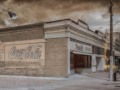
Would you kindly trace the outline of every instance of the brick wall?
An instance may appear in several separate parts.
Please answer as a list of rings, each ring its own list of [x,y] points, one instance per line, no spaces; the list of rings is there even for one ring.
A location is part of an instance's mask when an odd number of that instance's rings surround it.
[[[68,76],[68,39],[66,38],[60,38],[58,39],[47,39],[45,43],[45,57],[44,62],[45,60],[45,65],[41,64],[41,61],[32,61],[32,62],[28,60],[27,59],[27,63],[26,60],[18,61],[20,60],[6,60],[6,54],[3,61],[3,59],[0,59],[0,74],[15,75],[20,75],[37,76],[54,76],[59,77],[63,76],[64,77]],[[28,41],[32,44],[35,39],[44,39],[44,31],[42,26],[37,26],[39,27],[31,27],[23,28],[25,27],[19,29],[15,28],[12,31],[11,27],[10,30],[8,29],[5,31],[0,31],[0,39],[2,43],[10,42],[14,44],[14,41],[16,44],[20,44],[15,41],[25,42],[29,40],[34,40],[32,41]],[[37,68],[31,68],[31,66],[35,66]],[[4,45],[3,46],[5,49]]]
[[[15,41],[27,40],[40,39],[44,38],[44,36],[43,27],[41,26],[39,27],[35,27],[23,28],[16,30],[18,29],[14,30],[13,31],[10,27],[11,30],[6,30],[1,32],[0,30],[0,41],[4,42]]]
[[[44,39],[44,35],[43,26],[42,24],[36,24],[34,25],[28,25],[15,27],[9,28],[0,29],[0,39],[1,43],[0,50],[0,54],[4,53],[4,55],[0,55],[0,74],[5,75],[20,75],[37,76],[43,76],[44,74],[45,65],[41,64],[41,61],[45,61],[45,59],[43,60],[28,60],[24,59],[18,60],[13,60],[7,59],[7,57],[6,53],[9,53],[5,50],[9,45],[7,46],[6,42],[13,44],[13,46],[15,45],[19,45],[22,43],[20,42],[25,43],[38,43],[34,41],[37,40],[38,40],[39,43],[39,40],[37,39]],[[23,48],[24,50],[25,46],[24,45],[21,49]],[[22,46],[17,46],[20,47]],[[18,49],[20,49],[19,47]]]
[[[61,76],[65,77],[68,76],[67,69],[68,69],[67,66],[68,68],[67,63],[68,63],[67,60],[68,59],[67,54],[68,54],[67,51],[68,50],[67,47],[68,44],[66,43],[68,43],[67,38],[61,38],[57,39],[47,39],[46,44],[46,59],[45,66],[46,64],[45,69],[46,67],[45,72],[45,76],[53,76],[60,77],[58,76],[62,77]]]

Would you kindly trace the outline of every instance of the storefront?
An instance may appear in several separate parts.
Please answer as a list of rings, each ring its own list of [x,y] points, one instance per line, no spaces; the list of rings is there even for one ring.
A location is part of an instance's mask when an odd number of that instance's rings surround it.
[[[77,73],[81,73],[86,70],[86,71],[90,69],[91,69],[91,64],[92,64],[91,60],[92,62],[91,58],[92,54],[91,56],[92,52],[92,46],[89,44],[81,42],[75,42],[74,38],[73,40],[72,38],[70,43],[71,51],[70,56],[71,56],[70,60],[70,64],[71,68],[70,67],[71,71],[71,74]]]

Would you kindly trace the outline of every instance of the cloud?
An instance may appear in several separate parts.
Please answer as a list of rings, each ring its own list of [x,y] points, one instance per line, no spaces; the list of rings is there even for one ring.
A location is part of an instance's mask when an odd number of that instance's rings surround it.
[[[109,10],[108,12],[109,4],[109,0],[0,0],[0,26],[2,27],[6,27],[10,26],[6,24],[6,20],[9,24],[10,23],[11,26],[20,25],[32,23],[46,21],[50,21],[67,18],[70,18],[76,21],[77,19],[81,19],[89,24],[90,28],[95,29],[93,30],[98,29],[101,27],[104,27],[100,29],[104,29],[101,31],[105,31],[105,29],[109,29]],[[117,18],[119,17],[120,9],[118,9],[118,6],[116,2],[114,0],[114,9],[113,9],[115,16],[116,14],[115,21],[116,22],[120,20],[118,19]],[[11,20],[6,12],[1,11],[4,9],[7,10],[14,12],[17,16],[18,18],[14,20]],[[117,26],[116,26],[117,27],[116,29],[120,28]]]

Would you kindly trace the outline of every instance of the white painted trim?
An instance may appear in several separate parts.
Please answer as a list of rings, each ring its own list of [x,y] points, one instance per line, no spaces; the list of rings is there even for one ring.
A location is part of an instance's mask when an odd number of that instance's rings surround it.
[[[82,34],[73,30],[71,30],[68,26],[68,29],[50,29],[49,31],[49,29],[45,31],[45,39],[52,38],[60,38],[67,37],[71,38],[84,42],[86,42],[92,45],[104,48],[104,42],[100,41],[102,40],[102,38],[96,39],[92,37],[89,36],[89,38],[86,34]]]
[[[17,43],[21,44],[25,44],[36,43],[45,43],[47,41],[44,39],[35,39],[33,40],[27,40],[17,41],[7,42],[3,42],[4,44],[8,45],[19,44]]]
[[[55,33],[56,32],[52,33],[45,33],[45,39],[54,38],[61,38],[66,37],[70,37],[70,32],[59,32]]]
[[[44,28],[46,31],[50,29],[51,28],[56,28],[54,27],[58,28],[57,27],[69,25],[69,26],[74,27],[72,28],[79,30],[77,31],[82,31],[86,33],[89,33],[90,35],[95,37],[101,39],[102,37],[87,29],[81,27],[79,24],[75,23],[71,20],[60,20],[62,21],[49,22],[44,24]]]
[[[59,31],[61,32],[56,32],[52,33],[54,32],[49,33],[45,33],[45,39],[52,38],[60,38],[67,37],[75,39],[79,41],[86,42],[92,45],[97,46],[103,48],[104,48],[104,44],[103,46],[102,42],[96,40],[88,37],[79,33],[80,34],[76,33],[75,33],[67,31]]]
[[[89,43],[89,44],[103,48],[104,48],[104,43],[102,44],[101,42],[94,39],[93,39],[81,34],[69,33],[71,34],[70,37],[80,41]]]
[[[103,59],[104,55],[93,54],[97,57],[102,57]]]
[[[67,59],[68,63],[68,75],[70,75],[70,38],[68,38],[68,61]]]
[[[75,54],[87,55],[92,56],[92,54],[87,53],[83,53],[75,51],[72,52]]]

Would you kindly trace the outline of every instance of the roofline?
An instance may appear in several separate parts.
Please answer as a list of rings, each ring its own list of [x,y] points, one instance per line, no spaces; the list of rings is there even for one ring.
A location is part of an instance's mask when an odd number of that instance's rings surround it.
[[[70,18],[66,18],[66,19],[54,20],[46,22],[43,23],[49,23],[62,21],[68,20],[72,21],[71,20]]]
[[[78,23],[74,21],[69,18],[65,19],[56,20],[47,22],[41,22],[30,24],[22,25],[10,27],[0,28],[0,32],[10,31],[15,30],[19,30],[25,28],[27,29],[28,28],[39,26],[43,25],[45,23],[49,23],[63,21],[68,20],[74,22],[72,23],[78,24]],[[79,19],[81,22],[87,25],[86,23]],[[92,30],[91,29],[91,31],[92,31]]]
[[[15,30],[19,30],[24,28],[25,29],[34,27],[41,26],[45,23],[41,22],[37,22],[39,23],[29,24],[23,25],[10,27],[0,28],[0,32],[3,32]]]
[[[68,20],[74,22],[72,23],[79,24],[73,20],[69,18],[67,18],[65,19],[55,20],[46,22],[44,23],[49,23],[62,21]],[[88,25],[88,24],[83,21],[79,19],[77,19],[83,23],[83,24]]]
[[[65,26],[67,26],[69,25],[67,24],[72,25],[70,23],[73,22],[71,23],[75,23],[74,24],[79,26],[80,25],[76,22],[70,19],[61,19],[63,20],[59,20],[47,22],[45,24],[53,23],[58,22],[68,20],[69,23],[68,24],[67,21],[66,22]],[[96,37],[100,39],[103,39],[105,42],[104,38],[106,38],[99,35],[96,33],[94,33],[96,32],[92,30],[88,28],[87,27],[88,32],[90,32],[92,36]],[[81,27],[84,29],[86,28]],[[53,25],[53,27],[54,27],[54,26]],[[98,36],[99,36],[100,37],[98,37]]]
[[[77,19],[83,23],[83,24],[88,25],[88,24],[83,21],[79,19]]]
[[[79,24],[73,20],[69,18],[65,19],[63,19],[57,20],[46,22],[40,22],[32,24],[23,25],[11,27],[3,28],[0,29],[0,32],[3,32],[15,30],[15,31],[18,30],[22,29],[25,28],[23,29],[31,28],[39,26],[42,26],[43,24],[43,28],[45,23],[50,23],[63,21],[67,21],[67,20],[72,22],[76,24],[77,25]],[[94,31],[88,28],[89,31],[96,35],[97,35]],[[81,21],[81,20],[80,19],[80,21]],[[83,21],[82,20],[82,22],[83,22]],[[84,24],[85,24],[85,23],[84,22]],[[86,25],[87,25],[87,24],[86,23]]]

